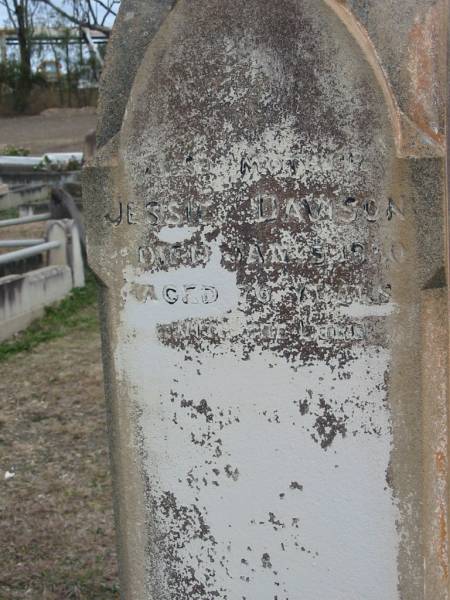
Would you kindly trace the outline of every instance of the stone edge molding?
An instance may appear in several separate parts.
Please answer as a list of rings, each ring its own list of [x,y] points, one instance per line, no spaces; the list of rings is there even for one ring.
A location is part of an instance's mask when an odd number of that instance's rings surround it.
[[[383,93],[389,112],[394,134],[398,158],[429,158],[445,156],[445,141],[442,135],[434,138],[417,126],[408,116],[403,113],[398,104],[395,93],[389,80],[376,49],[367,31],[358,20],[347,5],[345,0],[323,0],[328,7],[333,10],[347,28],[361,49],[377,80]]]
[[[101,116],[97,132],[97,143],[99,149],[120,132],[121,124],[130,92],[135,78],[150,43],[172,10],[176,10],[177,0],[144,1],[138,0],[123,0],[109,47],[102,83],[99,104]],[[384,67],[378,51],[367,30],[357,18],[346,0],[320,0],[336,14],[354,38],[363,53],[379,84],[385,98],[394,132],[398,158],[422,158],[445,157],[446,139],[443,131],[433,131],[432,127],[423,128],[418,124],[400,108],[394,88]],[[131,39],[133,62],[125,68],[123,63],[118,58],[125,39]],[[448,0],[439,0],[433,19],[446,23],[448,19]],[[416,81],[412,84],[419,87],[420,73],[416,73]],[[119,94],[110,94],[113,88],[120,89]],[[440,44],[445,47],[447,39],[440,39]],[[110,98],[115,95],[115,102],[111,105]]]

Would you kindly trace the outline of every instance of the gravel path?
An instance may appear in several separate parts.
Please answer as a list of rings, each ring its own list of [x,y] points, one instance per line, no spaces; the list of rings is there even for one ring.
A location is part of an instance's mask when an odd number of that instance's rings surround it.
[[[52,151],[82,151],[85,137],[88,132],[95,129],[96,123],[95,109],[90,107],[79,109],[49,109],[40,115],[8,118],[0,118],[0,154],[2,147],[8,146],[23,147],[30,150],[31,154],[39,154]]]

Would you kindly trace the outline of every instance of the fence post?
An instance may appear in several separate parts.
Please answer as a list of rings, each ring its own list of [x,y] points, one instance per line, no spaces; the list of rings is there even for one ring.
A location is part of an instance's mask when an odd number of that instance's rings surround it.
[[[34,209],[33,205],[22,205],[18,207],[19,214],[19,218],[26,217],[28,217],[34,215]]]
[[[48,266],[61,265],[68,265],[67,246],[67,238],[66,229],[63,223],[59,221],[49,222],[47,230],[47,241],[51,242],[54,241],[60,242],[60,246],[48,252]]]
[[[68,261],[72,271],[73,284],[75,288],[84,287],[85,283],[84,264],[83,255],[79,230],[74,220],[66,220],[66,231],[68,242]]]

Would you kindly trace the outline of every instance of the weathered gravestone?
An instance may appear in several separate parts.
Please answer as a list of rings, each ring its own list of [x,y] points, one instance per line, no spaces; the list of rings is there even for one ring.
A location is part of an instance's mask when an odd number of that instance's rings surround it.
[[[277,0],[180,0],[176,3],[124,0],[110,51],[102,95],[98,156],[85,175],[90,262],[103,283],[104,346],[123,595],[128,600],[441,600],[447,597],[447,320],[445,208],[446,2],[431,0]]]

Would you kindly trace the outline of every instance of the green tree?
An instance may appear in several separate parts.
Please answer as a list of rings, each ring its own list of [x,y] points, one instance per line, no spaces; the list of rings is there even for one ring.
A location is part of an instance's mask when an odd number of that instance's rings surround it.
[[[15,96],[16,110],[23,112],[27,108],[33,80],[31,63],[32,51],[33,25],[33,19],[38,6],[36,0],[0,0],[0,5],[4,6],[6,10],[10,24],[16,31],[18,42],[20,56],[19,69]]]

